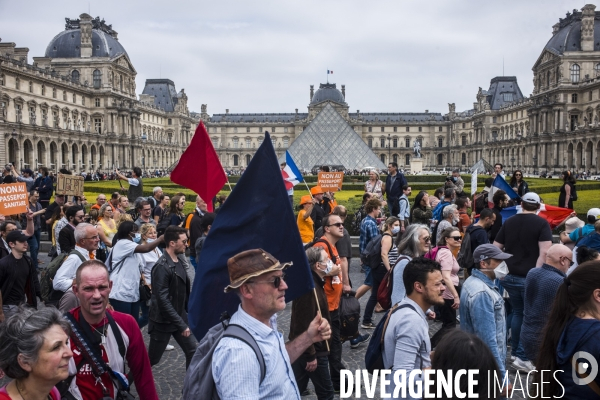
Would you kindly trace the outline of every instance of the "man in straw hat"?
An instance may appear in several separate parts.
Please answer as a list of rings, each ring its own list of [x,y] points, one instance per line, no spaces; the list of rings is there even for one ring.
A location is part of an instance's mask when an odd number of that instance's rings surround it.
[[[240,325],[250,333],[264,356],[266,373],[262,382],[259,362],[253,349],[241,340],[223,336],[214,352],[212,362],[212,371],[219,398],[235,398],[243,395],[249,398],[272,399],[301,399],[291,365],[311,344],[330,339],[331,329],[326,319],[318,312],[306,331],[288,343],[284,343],[282,334],[277,330],[276,313],[285,309],[285,291],[288,287],[284,280],[284,271],[292,263],[281,263],[270,254],[262,249],[252,249],[240,253],[229,259],[227,264],[231,283],[225,288],[226,292],[234,291],[239,297],[242,303],[231,318],[230,323]]]

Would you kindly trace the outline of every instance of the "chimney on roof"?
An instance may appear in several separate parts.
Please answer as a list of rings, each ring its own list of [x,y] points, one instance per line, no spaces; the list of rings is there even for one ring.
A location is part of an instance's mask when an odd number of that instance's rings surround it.
[[[582,8],[581,37],[581,47],[582,51],[594,51],[594,30],[595,10],[596,6],[592,4],[587,4]]]
[[[80,27],[81,33],[80,37],[81,39],[80,48],[81,58],[88,58],[92,57],[92,17],[86,13],[80,14]]]
[[[229,109],[226,109],[226,114],[229,114]]]
[[[313,100],[312,99],[314,95],[314,85],[310,85],[310,98],[309,102]]]
[[[118,41],[118,32],[113,30],[111,32],[111,36],[116,40]]]
[[[552,34],[555,35],[560,29],[560,23],[556,23],[553,27],[552,26],[553,30]]]
[[[341,85],[341,92],[345,100],[345,85]]]

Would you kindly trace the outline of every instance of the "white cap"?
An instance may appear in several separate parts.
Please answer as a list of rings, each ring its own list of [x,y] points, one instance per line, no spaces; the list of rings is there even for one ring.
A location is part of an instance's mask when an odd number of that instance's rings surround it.
[[[531,204],[540,204],[541,202],[539,195],[536,195],[538,194],[531,192],[529,192],[524,195],[521,198],[522,201]]]
[[[600,217],[600,208],[593,208],[589,210],[588,210],[587,214],[588,218],[590,216],[594,216],[596,219],[597,221]]]

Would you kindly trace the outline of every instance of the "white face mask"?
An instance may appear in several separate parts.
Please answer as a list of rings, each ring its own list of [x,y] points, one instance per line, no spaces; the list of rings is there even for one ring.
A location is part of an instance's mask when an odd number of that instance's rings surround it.
[[[495,277],[500,280],[504,279],[507,275],[509,272],[507,265],[505,261],[502,261],[494,270]]]
[[[151,243],[155,241],[157,239],[147,238],[146,241],[147,243]]]
[[[394,234],[394,235],[398,233],[400,231],[400,227],[398,226],[396,226],[392,228],[392,234]]]
[[[331,260],[328,260],[326,264],[326,269],[324,271],[325,274],[329,274],[330,273],[332,269],[334,264],[333,263]]]

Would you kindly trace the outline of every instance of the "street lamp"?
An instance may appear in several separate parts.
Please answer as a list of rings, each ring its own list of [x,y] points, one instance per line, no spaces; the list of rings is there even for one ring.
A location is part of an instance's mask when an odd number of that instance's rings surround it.
[[[515,157],[513,156],[511,159],[511,166],[512,164],[514,170],[515,166],[514,164],[515,162]]]
[[[533,174],[536,175],[537,173],[537,155],[535,155],[532,157],[533,163]]]
[[[20,168],[23,168],[23,160],[21,157],[20,162]]]

